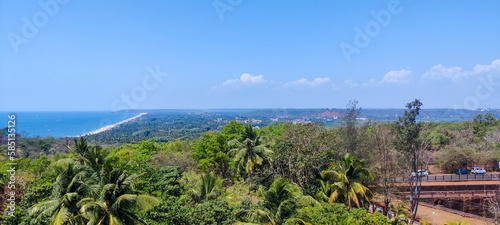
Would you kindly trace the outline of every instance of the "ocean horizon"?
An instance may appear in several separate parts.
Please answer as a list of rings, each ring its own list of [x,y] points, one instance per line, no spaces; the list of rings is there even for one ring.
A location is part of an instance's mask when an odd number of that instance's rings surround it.
[[[130,112],[90,111],[31,111],[9,112],[0,112],[3,119],[0,120],[0,129],[7,127],[8,115],[15,114],[16,116],[16,133],[21,133],[28,137],[46,137],[51,136],[56,138],[63,137],[74,137],[86,134],[133,117],[139,115],[139,112]]]

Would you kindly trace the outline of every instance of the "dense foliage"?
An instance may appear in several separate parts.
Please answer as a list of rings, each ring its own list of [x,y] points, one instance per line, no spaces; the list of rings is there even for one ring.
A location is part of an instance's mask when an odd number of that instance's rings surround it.
[[[17,163],[16,174],[16,188],[17,197],[15,218],[3,213],[0,224],[246,224],[397,224],[402,221],[398,218],[392,220],[380,213],[369,212],[368,205],[377,189],[369,190],[378,185],[388,187],[382,192],[387,195],[391,190],[384,181],[383,176],[408,177],[403,171],[410,166],[404,160],[406,151],[396,151],[397,147],[393,140],[400,138],[392,125],[367,122],[362,125],[336,128],[326,127],[318,123],[297,124],[279,123],[259,128],[233,121],[215,131],[186,124],[179,121],[169,121],[171,129],[176,126],[192,130],[187,133],[194,136],[175,140],[144,133],[136,134],[139,139],[130,136],[131,143],[113,146],[81,139],[26,138],[20,137],[20,156],[12,162],[0,157],[0,184],[5,187],[1,191],[7,191],[9,162]],[[450,172],[459,167],[484,166],[488,171],[497,168],[500,157],[500,121],[488,114],[475,116],[473,120],[459,123],[414,122],[420,132],[413,138],[418,139],[422,154],[418,161],[419,166],[434,172],[440,169]],[[0,202],[6,202],[5,194],[1,193]],[[0,142],[1,149],[5,149],[5,139]],[[0,210],[7,212],[3,203]],[[152,136],[156,138],[137,141]],[[105,132],[101,138],[106,139]]]

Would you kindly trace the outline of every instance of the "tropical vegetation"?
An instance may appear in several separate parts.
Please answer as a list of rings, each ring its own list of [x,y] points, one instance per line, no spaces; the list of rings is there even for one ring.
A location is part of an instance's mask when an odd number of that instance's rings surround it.
[[[359,110],[353,101],[343,117],[343,126],[337,128],[327,127],[320,123],[293,124],[285,122],[259,127],[234,121],[229,122],[217,131],[208,130],[197,132],[193,138],[132,140],[128,143],[113,145],[89,138],[30,138],[19,136],[21,146],[18,157],[12,161],[5,157],[6,139],[0,139],[0,168],[1,202],[5,203],[10,179],[8,163],[16,163],[16,216],[9,216],[6,203],[0,206],[3,213],[0,224],[175,224],[184,225],[193,224],[404,224],[409,207],[396,208],[391,200],[396,190],[390,178],[408,177],[412,164],[404,160],[413,150],[402,149],[399,140],[408,140],[418,143],[419,156],[415,162],[419,168],[429,169],[431,165],[440,170],[449,171],[456,167],[468,167],[481,164],[487,171],[496,168],[500,155],[500,121],[489,114],[476,116],[469,121],[458,123],[444,123],[412,121],[411,127],[402,127],[404,120],[392,123],[366,122],[361,124],[356,120]],[[371,205],[376,195],[383,195],[383,204],[387,210],[375,213]],[[390,208],[397,216],[388,218]],[[414,135],[409,137],[400,132]]]

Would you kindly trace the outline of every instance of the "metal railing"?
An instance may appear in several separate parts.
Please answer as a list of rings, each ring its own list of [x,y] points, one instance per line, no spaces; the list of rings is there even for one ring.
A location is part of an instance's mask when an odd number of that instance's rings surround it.
[[[436,175],[422,176],[420,177],[423,182],[440,181],[445,181],[476,180],[499,180],[500,182],[500,174],[464,174],[458,175],[452,174],[449,174],[445,175]],[[387,179],[387,181],[398,183],[404,182],[408,182],[408,179],[411,179],[416,178],[411,176],[405,179],[403,177],[399,177]]]
[[[495,190],[487,190],[483,191],[477,190],[467,190],[461,191],[455,190],[453,191],[421,191],[420,194],[420,198],[422,198],[447,197],[491,197],[495,196],[496,192]],[[405,197],[411,193],[409,192],[398,192],[395,194],[403,195],[401,196]]]
[[[463,180],[491,180],[500,179],[500,174],[462,174],[458,175],[434,175],[425,176],[421,177],[422,181],[442,181]]]

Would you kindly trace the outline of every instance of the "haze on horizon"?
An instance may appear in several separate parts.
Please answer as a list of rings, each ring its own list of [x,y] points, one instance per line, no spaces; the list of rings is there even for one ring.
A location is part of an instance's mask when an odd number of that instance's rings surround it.
[[[393,0],[368,2],[352,1],[300,1],[286,2],[216,0],[191,2],[179,1],[157,2],[121,2],[42,0],[38,1],[0,1],[0,111],[79,111],[135,109],[314,108],[344,108],[349,100],[357,99],[362,108],[404,108],[405,104],[417,98],[424,103],[423,109],[440,108],[500,108],[500,1],[423,1]]]

